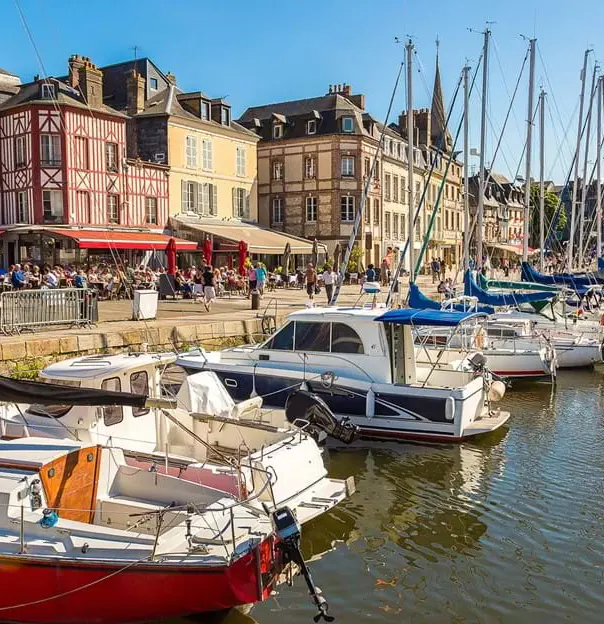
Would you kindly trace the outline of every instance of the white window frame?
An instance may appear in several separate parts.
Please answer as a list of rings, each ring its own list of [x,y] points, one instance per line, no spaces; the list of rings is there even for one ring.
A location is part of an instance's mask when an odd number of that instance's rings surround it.
[[[201,116],[202,120],[206,120],[206,121],[210,120],[211,114],[211,107],[209,102],[203,101],[201,103]]]
[[[318,198],[315,196],[307,196],[305,204],[305,221],[308,223],[316,223],[318,216]]]
[[[213,147],[211,139],[207,139],[203,138],[202,141],[202,168],[207,171],[213,171]]]
[[[305,179],[313,179],[316,177],[315,156],[305,156]]]
[[[145,196],[145,223],[149,225],[158,225],[158,198],[151,196]]]
[[[391,213],[387,211],[387,212],[384,213],[384,227],[385,237],[389,238],[391,235]]]
[[[317,121],[316,119],[312,119],[307,121],[306,127],[306,131],[307,135],[312,135],[316,134],[317,128]]]
[[[246,188],[242,187],[234,187],[233,192],[233,216],[240,219],[249,219],[249,203],[250,199]]]
[[[221,106],[221,125],[230,126],[230,112],[228,108],[223,106],[222,108]]]
[[[188,212],[197,212],[197,209],[195,197],[195,188],[196,182],[192,181],[185,181],[184,188],[184,200],[185,210]]]
[[[394,240],[398,240],[399,238],[399,214],[395,213],[393,213],[392,222],[392,236]]]
[[[341,160],[341,177],[354,177],[355,173],[355,156],[343,156]]]
[[[118,150],[119,152],[118,144],[114,142],[105,142],[105,151],[106,171],[114,172],[118,172]]]
[[[60,134],[44,133],[40,135],[40,156],[41,166],[48,166],[57,167],[61,165],[61,138]]]
[[[106,201],[106,219],[108,223],[115,224],[120,224],[119,213],[119,202],[120,198],[119,194],[112,193],[108,193]],[[115,219],[113,216],[113,206],[110,205],[115,198]]]
[[[246,177],[246,150],[244,146],[236,146],[236,172],[237,176],[242,177]]]
[[[283,197],[273,197],[272,202],[271,211],[272,223],[277,224],[283,224]]]
[[[42,83],[41,88],[41,97],[44,99],[55,99],[56,95],[55,85],[48,83]]]
[[[15,168],[21,168],[26,166],[26,135],[21,135],[16,137],[15,138]]]
[[[28,196],[27,191],[17,191],[17,212],[16,217],[18,223],[29,223],[29,215]]]
[[[355,217],[355,196],[341,196],[341,202],[340,217],[342,222],[347,223],[353,222]]]
[[[384,176],[384,200],[387,201],[391,201],[391,183],[392,177],[390,173],[385,173]]]
[[[342,118],[342,132],[349,133],[353,133],[354,131],[354,121],[353,117],[347,116],[343,117]]]
[[[157,78],[153,77],[150,77],[149,82],[150,80],[150,89],[153,90],[158,90],[158,82]]]
[[[185,154],[186,166],[190,168],[197,168],[197,137],[193,135],[186,135],[185,140]]]
[[[283,124],[279,123],[275,123],[273,126],[273,139],[279,139],[283,137]]]
[[[58,190],[44,189],[42,191],[43,221],[45,222],[56,223],[60,219],[62,222],[64,212],[62,191]],[[46,209],[48,203],[50,208],[49,214]]]
[[[274,160],[273,163],[273,170],[272,172],[273,176],[273,180],[280,181],[284,180],[284,163],[280,160]]]

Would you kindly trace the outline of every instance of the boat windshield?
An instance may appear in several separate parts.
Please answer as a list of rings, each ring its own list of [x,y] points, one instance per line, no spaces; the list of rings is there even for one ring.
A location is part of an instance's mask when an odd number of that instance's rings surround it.
[[[66,415],[72,407],[72,405],[64,405],[60,404],[54,405],[48,405],[34,404],[29,406],[27,412],[33,415],[51,418],[59,418]],[[49,379],[43,378],[39,380],[54,385],[67,386],[77,388],[81,386],[81,380]]]

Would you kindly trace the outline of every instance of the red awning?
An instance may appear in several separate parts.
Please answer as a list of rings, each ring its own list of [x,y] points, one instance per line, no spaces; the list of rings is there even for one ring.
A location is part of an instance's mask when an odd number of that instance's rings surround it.
[[[77,242],[79,249],[97,249],[152,250],[164,251],[171,237],[157,233],[136,231],[88,230],[81,230],[57,229],[48,231],[48,233],[72,239]],[[195,251],[198,246],[198,242],[175,238],[176,247],[177,251]]]

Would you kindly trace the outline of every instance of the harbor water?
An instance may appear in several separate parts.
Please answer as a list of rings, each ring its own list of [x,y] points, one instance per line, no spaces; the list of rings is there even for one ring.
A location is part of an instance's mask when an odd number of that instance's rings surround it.
[[[335,477],[355,476],[358,490],[351,499],[304,529],[304,550],[314,576],[330,605],[330,612],[342,624],[362,622],[489,623],[581,622],[585,624],[604,622],[604,372],[601,368],[591,371],[561,371],[556,388],[543,384],[519,385],[506,394],[503,406],[513,414],[506,428],[477,441],[454,446],[393,443],[371,443],[358,448],[329,452],[329,470]],[[273,599],[255,607],[247,617],[235,612],[217,621],[227,624],[308,624],[316,614],[300,577],[291,588],[281,588]]]

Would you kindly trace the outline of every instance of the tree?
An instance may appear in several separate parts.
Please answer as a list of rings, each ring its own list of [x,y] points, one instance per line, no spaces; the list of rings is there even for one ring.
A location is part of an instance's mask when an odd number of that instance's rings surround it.
[[[545,242],[550,241],[550,248],[552,237],[557,238],[558,233],[565,230],[567,222],[567,217],[564,204],[560,202],[558,195],[550,191],[546,191],[544,201],[545,223]],[[530,246],[536,248],[540,248],[541,244],[539,239],[540,235],[540,189],[539,184],[531,184],[530,200],[531,220],[530,218],[529,242]],[[556,217],[555,232],[552,233],[552,219]]]
[[[348,266],[347,268],[348,272],[358,272],[360,269],[361,254],[361,250],[359,246],[355,244],[351,251],[349,258]]]

